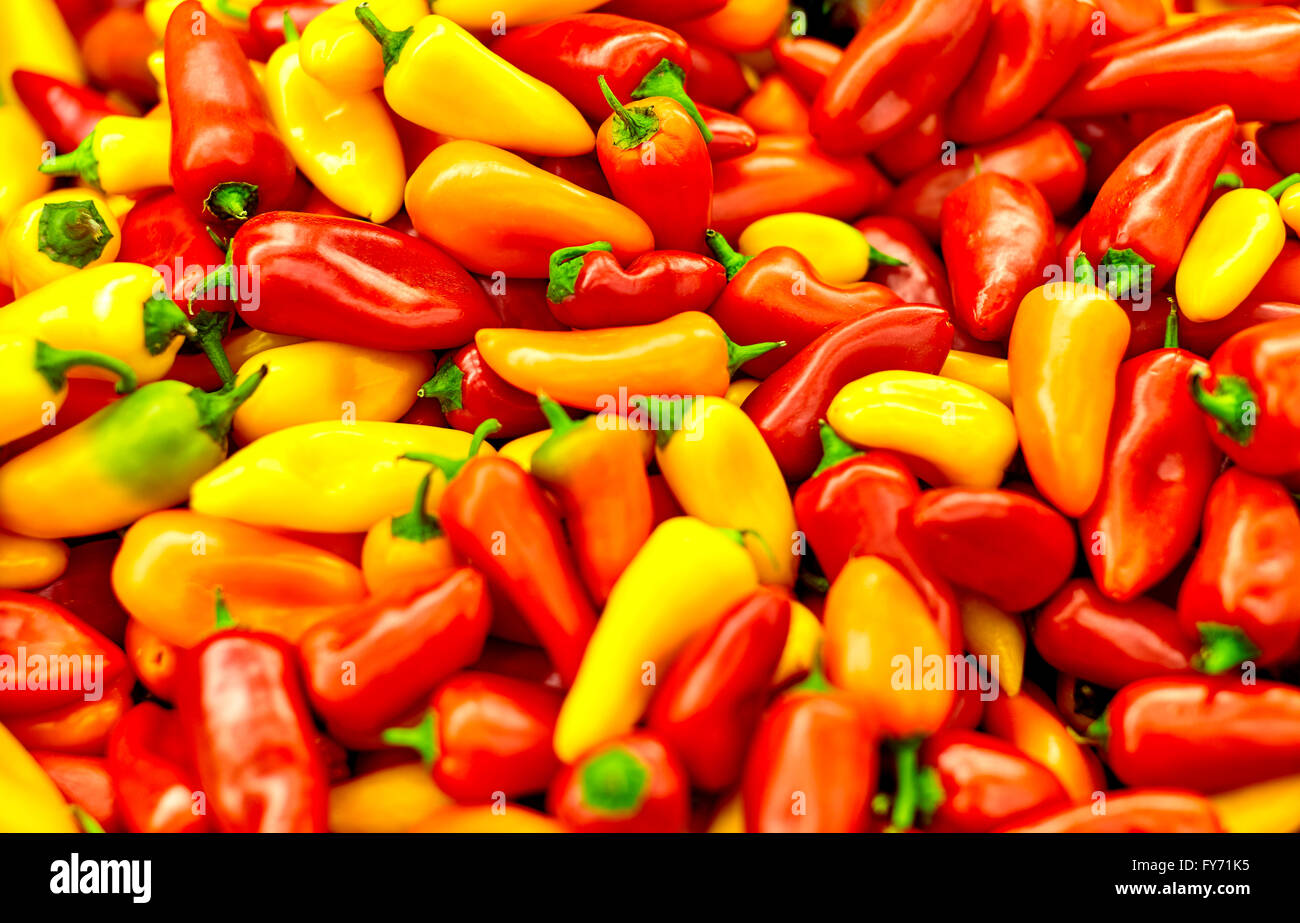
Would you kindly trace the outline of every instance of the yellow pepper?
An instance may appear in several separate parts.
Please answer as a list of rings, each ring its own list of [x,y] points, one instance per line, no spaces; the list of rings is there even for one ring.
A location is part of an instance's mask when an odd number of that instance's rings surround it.
[[[0,146],[0,227],[4,226],[16,211],[32,199],[46,192],[53,184],[53,179],[37,170],[46,150],[46,143],[37,126],[23,107],[14,102],[6,102],[14,97],[0,98],[0,136],[5,140]]]
[[[306,338],[284,334],[272,333],[251,328],[246,328],[232,335],[222,342],[223,348],[233,368],[239,368],[253,356],[274,348],[305,342]]]
[[[0,589],[13,590],[29,590],[44,587],[59,578],[67,567],[68,559],[68,548],[62,541],[26,537],[0,530]]]
[[[0,833],[80,833],[72,811],[55,784],[40,765],[12,734],[0,723]]]
[[[535,452],[552,434],[552,430],[548,428],[535,433],[516,438],[502,446],[498,454],[516,463],[526,472],[531,470],[532,457]]]
[[[729,401],[737,406],[742,406],[746,398],[760,385],[760,381],[748,378],[737,378],[730,383],[724,396]]]
[[[800,602],[791,600],[790,625],[786,643],[773,679],[773,685],[779,687],[785,685],[788,681],[811,671],[821,648],[824,634],[822,625],[813,612]]]
[[[106,116],[98,122],[93,130],[73,151],[43,160],[38,168],[42,173],[57,176],[77,176],[95,188],[107,193],[135,193],[154,188],[171,186],[170,164],[171,130],[170,120],[147,117],[119,116]]]
[[[251,9],[259,0],[200,0],[205,10],[216,17],[223,24],[238,31],[246,27]],[[146,0],[143,11],[147,25],[160,40],[164,37],[167,23],[173,11],[184,0]]]
[[[248,359],[238,371],[237,381],[243,381],[264,365],[268,371],[266,382],[237,411],[232,428],[240,444],[247,444],[267,434],[303,423],[362,420],[395,422],[410,408],[421,385],[433,372],[432,354],[421,352],[390,352],[325,341],[310,341],[268,349]]]
[[[401,143],[385,106],[371,93],[342,94],[315,79],[300,66],[300,42],[288,42],[275,51],[266,65],[265,86],[269,111],[296,164],[318,190],[343,209],[379,224],[390,220],[403,206],[406,176]]]
[[[555,89],[525,73],[486,48],[477,38],[448,18],[434,14],[418,21],[410,32],[390,29],[364,4],[356,9],[357,16],[381,45],[385,64],[384,97],[396,114],[426,128],[450,136],[544,156],[575,156],[591,152],[595,146],[595,135],[581,113]]]
[[[193,511],[273,528],[333,533],[363,533],[386,517],[406,511],[427,465],[398,458],[407,452],[465,458],[473,436],[457,430],[413,424],[368,421],[349,424],[333,421],[303,424],[276,431],[243,448],[193,484],[189,503]],[[436,507],[446,483],[441,471],[433,475],[429,503]],[[496,454],[486,442],[478,454]]]
[[[1224,829],[1227,833],[1300,833],[1300,775],[1290,775],[1209,796]]]
[[[4,381],[5,401],[0,406],[0,445],[19,439],[54,421],[67,396],[67,374],[70,369],[79,366],[92,366],[107,370],[119,377],[118,390],[121,394],[135,389],[136,376],[124,362],[93,352],[59,350],[42,341],[25,336],[0,334],[0,381]]]
[[[14,99],[11,77],[14,70],[28,70],[47,75],[78,85],[85,85],[86,75],[78,46],[54,0],[9,0],[0,4],[0,65],[3,69],[3,82],[0,86],[0,98]],[[7,136],[4,143],[11,141]]]
[[[1300,184],[1287,186],[1278,199],[1279,210],[1284,222],[1293,232],[1300,234]]]
[[[756,588],[758,580],[750,555],[727,533],[692,517],[676,517],[659,524],[615,584],[558,716],[553,749],[561,760],[570,764],[594,747],[631,730],[641,718],[655,687],[646,679],[664,675],[689,639],[713,626],[731,607]]]
[[[157,118],[160,111],[162,115],[170,116],[166,100],[165,57],[162,48],[158,48],[149,54],[146,60],[146,64],[151,75],[157,83],[157,94],[160,101],[159,105],[146,114],[146,118]]]
[[[405,833],[415,821],[435,810],[454,804],[453,800],[438,789],[426,767],[420,763],[406,763],[369,772],[333,786],[329,796],[329,830],[335,833]]]
[[[303,69],[311,76],[336,92],[351,94],[366,92],[380,88],[384,81],[384,53],[358,19],[355,11],[363,0],[345,0],[324,11],[311,20],[303,30],[300,42],[300,58]],[[392,30],[406,30],[429,14],[429,3],[425,0],[370,0],[370,10]]]
[[[1208,322],[1224,317],[1240,305],[1263,277],[1282,250],[1286,235],[1286,229],[1278,204],[1268,191],[1250,188],[1239,188],[1227,192],[1212,205],[1193,234],[1177,270],[1175,289],[1179,309],[1189,321]]]
[[[0,334],[15,334],[39,339],[61,350],[98,352],[127,364],[142,385],[165,377],[186,335],[195,330],[177,304],[156,293],[161,287],[160,277],[152,268],[132,263],[116,263],[84,269],[70,276],[54,281],[0,309]],[[116,374],[108,369],[91,366],[77,366],[70,377],[112,379]]]
[[[790,495],[782,473],[757,427],[736,405],[720,397],[704,396],[691,399],[678,416],[675,405],[651,401],[652,422],[657,414],[658,426],[656,460],[673,494],[686,513],[714,526],[741,531],[762,583],[792,586],[797,573],[796,526]]]
[[[963,634],[969,654],[990,657],[990,662],[997,664],[998,689],[1009,695],[1018,695],[1022,684],[1026,644],[1026,633],[1024,623],[1018,615],[1003,611],[982,598],[966,597],[961,600],[960,606]]]
[[[609,0],[436,0],[436,12],[467,29],[501,35],[507,28],[537,23],[551,19],[591,11]]]
[[[838,435],[855,446],[889,449],[906,453],[934,470],[916,472],[931,483],[971,487],[997,487],[1017,448],[1015,421],[1009,409],[990,394],[965,383],[934,375],[904,371],[887,371],[873,374],[845,385],[833,399],[827,413],[827,420]]]
[[[84,268],[114,262],[121,246],[121,228],[115,215],[101,196],[83,189],[62,189],[33,200],[18,210],[5,228],[0,241],[0,281],[5,281],[19,297],[52,281],[71,275]]]
[[[455,566],[450,543],[429,505],[428,496],[434,472],[432,467],[418,483],[412,508],[402,515],[387,517],[368,531],[363,542],[361,558],[362,575],[370,592],[375,595],[400,593],[433,585]]]
[[[958,350],[950,350],[939,373],[941,377],[952,379],[972,386],[990,394],[1009,407],[1011,406],[1011,392],[1007,359]]]
[[[830,217],[810,213],[792,212],[767,216],[750,224],[739,237],[738,250],[746,256],[754,256],[769,248],[782,246],[791,248],[802,254],[826,283],[843,285],[861,280],[869,270],[871,249],[862,233],[849,224]]]

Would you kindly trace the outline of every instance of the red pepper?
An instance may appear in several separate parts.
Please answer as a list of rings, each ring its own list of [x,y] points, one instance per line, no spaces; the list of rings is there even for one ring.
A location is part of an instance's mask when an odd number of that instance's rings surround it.
[[[421,386],[418,393],[421,398],[431,398],[437,401],[448,426],[467,432],[473,432],[488,419],[495,418],[502,424],[496,435],[504,439],[511,439],[546,428],[546,418],[539,408],[534,395],[512,386],[486,365],[475,344],[471,343],[441,360],[433,376]]]
[[[885,146],[872,154],[872,159],[890,179],[900,182],[915,173],[937,162],[945,163],[944,154],[952,155],[953,143],[948,139],[942,113],[937,111],[931,113],[910,127],[902,131]]]
[[[604,241],[557,250],[551,257],[547,299],[551,313],[561,322],[573,328],[583,329],[652,324],[685,311],[708,311],[727,283],[726,272],[716,260],[683,250],[658,250],[638,256],[625,270],[613,254],[611,245]]]
[[[69,548],[68,564],[62,575],[50,584],[33,592],[73,613],[79,619],[119,645],[123,642],[128,615],[118,602],[112,590],[110,577],[113,564],[122,541],[115,536],[81,543]]]
[[[1260,681],[1249,685],[1234,677],[1172,677],[1144,679],[1127,685],[1116,694],[1102,719],[1093,725],[1092,734],[1100,739],[1103,759],[1119,780],[1132,787],[1178,786],[1210,794],[1300,772],[1300,688],[1278,682]]]
[[[488,302],[500,322],[494,326],[513,327],[540,330],[562,330],[568,328],[557,320],[552,313],[546,295],[548,284],[546,279],[509,279],[500,272],[491,277],[473,276],[487,297]]]
[[[1069,119],[1065,120],[1065,124],[1084,153],[1087,164],[1087,177],[1085,191],[1095,194],[1125,158],[1140,139],[1124,116],[1115,115]]]
[[[944,308],[925,305],[900,305],[883,308],[838,324],[815,339],[764,380],[744,401],[743,409],[758,428],[786,478],[794,483],[805,480],[819,464],[822,449],[818,425],[838,391],[854,380],[879,371],[908,370],[937,375],[947,356],[952,341],[952,325]]]
[[[1040,833],[1218,833],[1223,831],[1212,803],[1206,798],[1194,792],[1170,789],[1143,788],[1104,793],[1105,802],[1093,802],[1062,808],[1046,808],[1042,813],[1013,822],[994,832]]]
[[[713,228],[732,239],[754,221],[769,215],[795,211],[805,211],[851,221],[884,203],[890,192],[889,182],[867,158],[859,156],[838,157],[825,153],[809,135],[761,135],[752,153],[723,161],[714,169]]]
[[[1256,134],[1256,141],[1263,154],[1282,172],[1287,173],[1300,172],[1300,155],[1297,151],[1297,145],[1300,145],[1300,121],[1294,121],[1262,126]]]
[[[968,730],[943,729],[927,739],[921,748],[919,759],[922,766],[932,770],[942,796],[926,827],[932,832],[986,833],[1001,824],[1048,806],[1060,807],[1067,803],[1067,793],[1050,770],[1029,758],[1011,744],[990,735]]]
[[[1075,562],[1075,538],[1069,521],[1054,509],[1029,494],[1014,490],[949,487],[924,491],[911,508],[911,521],[919,547],[948,581],[988,597],[1000,609],[1019,613],[1039,605],[1069,578]]]
[[[1289,239],[1284,242],[1282,251],[1250,294],[1247,299],[1293,303],[1300,303],[1300,243]]]
[[[1178,596],[1178,618],[1189,637],[1202,639],[1205,644],[1194,665],[1208,673],[1221,673],[1248,659],[1266,666],[1295,661],[1300,640],[1300,513],[1284,485],[1234,466],[1216,479],[1206,502],[1200,548]]]
[[[259,60],[266,61],[286,40],[285,19],[286,15],[299,34],[314,18],[334,4],[338,0],[261,0],[249,11],[247,23],[249,36],[248,43],[253,49],[252,54]]]
[[[724,50],[698,42],[691,42],[689,49],[691,65],[688,69],[688,92],[697,104],[704,104],[728,111],[734,109],[751,90],[746,73],[734,56]]]
[[[0,717],[33,716],[72,706],[99,701],[113,680],[126,673],[126,658],[120,647],[62,606],[36,595],[10,590],[0,590],[0,674],[5,680],[0,686]]]
[[[1284,176],[1259,149],[1256,126],[1251,125],[1239,126],[1232,142],[1229,146],[1211,192],[1210,204],[1232,189],[1242,187],[1268,190],[1283,180]]]
[[[91,83],[105,92],[121,92],[142,109],[151,108],[158,98],[158,84],[147,63],[149,56],[157,47],[158,39],[148,20],[139,9],[110,9],[95,20],[79,39],[81,57]]]
[[[38,125],[44,137],[53,142],[57,151],[68,152],[75,150],[84,138],[89,136],[100,119],[108,115],[125,114],[125,110],[102,93],[90,88],[75,85],[45,74],[24,70],[15,70],[12,75],[13,88],[19,100]]]
[[[1181,629],[1175,610],[1145,596],[1119,603],[1103,594],[1092,580],[1076,579],[1066,584],[1044,607],[1031,623],[1034,647],[1051,666],[1088,682],[1115,689],[1140,679],[1189,672],[1197,646]]]
[[[480,658],[473,666],[474,670],[525,680],[535,683],[542,683],[552,688],[559,688],[559,679],[545,653],[539,648],[489,637]]]
[[[186,653],[178,675],[178,714],[215,824],[222,832],[325,832],[328,828],[328,781],[294,648],[276,635],[243,630],[229,630],[214,634]]]
[[[1221,105],[1158,130],[1134,149],[1101,188],[1083,225],[1082,248],[1092,263],[1106,269],[1105,284],[1122,296],[1139,286],[1142,291],[1156,292],[1171,280],[1203,209],[1237,126],[1231,108]]]
[[[78,755],[36,750],[32,755],[58,787],[68,802],[84,810],[107,833],[119,833],[125,830],[112,777],[105,757]]]
[[[1036,121],[1006,138],[975,147],[962,149],[912,175],[893,192],[886,209],[889,214],[908,220],[933,241],[939,241],[941,206],[948,195],[979,172],[998,173],[1034,185],[1043,196],[1054,214],[1063,214],[1074,206],[1082,191],[1086,176],[1086,166],[1083,156],[1066,128],[1057,122]]]
[[[636,732],[602,744],[562,771],[550,786],[546,809],[569,828],[579,832],[628,833],[686,833],[690,815],[690,789],[685,770],[680,761],[655,734]]]
[[[1096,44],[1100,46],[1109,44],[1142,34],[1165,25],[1167,13],[1166,4],[1163,0],[1092,0],[1093,4],[1104,17],[1105,26],[1104,33],[1095,37]],[[1179,8],[1180,0],[1175,0],[1174,8]]]
[[[550,173],[583,188],[609,198],[613,196],[611,191],[594,153],[567,157],[547,157],[540,160],[538,166]]]
[[[815,98],[830,75],[843,57],[844,49],[818,38],[785,36],[773,41],[771,48],[773,58],[780,72],[809,100]]]
[[[926,602],[951,651],[964,650],[959,608],[951,587],[926,555],[911,525],[910,508],[921,494],[917,480],[898,455],[885,451],[857,452],[826,426],[821,429],[826,451],[820,468],[794,494],[795,521],[811,547],[826,578],[832,582],[852,556],[879,555],[906,576]]]
[[[869,153],[929,113],[954,92],[974,65],[991,20],[989,0],[885,0],[871,15],[821,89],[812,111],[812,133],[828,150],[837,153]]]
[[[166,293],[183,308],[189,307],[196,288],[208,274],[224,263],[224,254],[212,239],[204,222],[172,190],[160,190],[145,196],[133,206],[122,223],[121,244],[118,260],[160,268],[171,284]],[[216,311],[230,310],[230,303],[223,299],[202,298],[200,303],[203,308]]]
[[[772,247],[753,257],[745,257],[733,251],[721,233],[710,231],[706,239],[725,269],[729,283],[713,305],[712,316],[734,342],[755,342],[750,335],[758,332],[785,343],[741,365],[748,374],[761,378],[773,372],[815,339],[838,324],[900,302],[899,297],[885,287],[867,281],[839,287],[822,281],[804,255],[789,247]]]
[[[797,832],[814,833],[846,833],[866,831],[871,821],[871,803],[877,787],[879,734],[875,721],[854,697],[828,686],[818,669],[804,683],[779,697],[763,715],[746,758],[741,789],[746,832],[753,833]]]
[[[1059,93],[1082,63],[1092,46],[1092,23],[1095,7],[1077,0],[1003,0],[995,6],[986,39],[972,70],[957,87],[945,112],[945,124],[951,137],[962,144],[987,141],[1002,137],[1029,122]]]
[[[873,251],[866,279],[893,290],[905,303],[936,305],[947,308],[952,307],[952,295],[944,265],[922,234],[905,220],[888,216],[874,216],[859,220],[854,226],[862,232]]]
[[[4,725],[29,750],[43,749],[81,755],[103,755],[110,732],[132,704],[132,692],[135,682],[129,670],[123,670],[117,677],[103,684],[101,697],[92,701],[79,700],[38,713],[4,718]]]
[[[294,161],[268,118],[262,91],[235,36],[195,0],[187,0],[176,7],[168,21],[164,42],[167,92],[172,122],[171,174],[176,191],[190,211],[213,224],[241,222],[259,211],[279,209],[292,193],[296,174]]]
[[[1172,108],[1188,114],[1224,103],[1231,107],[1241,121],[1260,120],[1279,123],[1300,118],[1300,99],[1295,92],[1295,75],[1300,65],[1300,12],[1278,5],[1196,17],[1181,23],[1163,26],[1093,51],[1048,111],[1052,117],[1125,113],[1138,109]]]
[[[232,241],[230,258],[233,268],[224,283],[229,293],[238,295],[239,316],[253,327],[270,332],[336,340],[367,348],[398,350],[447,349],[467,344],[479,328],[497,326],[499,321],[479,287],[465,270],[433,245],[390,229],[351,219],[279,211],[262,215],[242,226]]]
[[[1230,337],[1210,357],[1208,377],[1199,372],[1192,377],[1192,397],[1204,412],[1204,421],[1215,443],[1238,465],[1260,475],[1287,476],[1300,471],[1300,391],[1295,382],[1300,362],[1300,318],[1292,317],[1250,327]]]
[[[207,832],[213,828],[207,817],[207,794],[200,795],[198,775],[188,748],[178,713],[150,702],[143,702],[126,713],[115,727],[109,741],[107,760],[126,827],[129,831],[152,833]]]
[[[1047,270],[1055,261],[1055,223],[1046,200],[1033,185],[995,173],[981,173],[952,192],[943,203],[941,214],[941,243],[953,295],[955,321],[974,338],[987,341],[1003,341],[1009,336],[1012,322],[1024,296],[1047,281]]]
[[[311,628],[297,643],[314,712],[323,718],[332,735],[346,745],[367,749],[388,726],[401,720],[420,705],[441,680],[479,659],[492,617],[484,579],[474,571],[463,567],[432,588],[424,588],[399,598],[372,598]]]
[[[758,134],[753,126],[739,116],[707,105],[698,105],[698,110],[712,138],[708,146],[709,157],[715,163],[745,155],[756,149],[758,142]]]
[[[658,734],[683,761],[693,786],[708,791],[726,790],[740,779],[745,754],[767,701],[775,671],[781,659],[789,631],[790,603],[785,592],[763,586],[734,606],[712,629],[694,638],[672,664],[663,683],[656,691],[646,715],[646,727]]]
[[[613,112],[597,132],[596,151],[601,168],[616,199],[639,214],[649,226],[659,249],[704,250],[703,234],[710,222],[713,181],[712,165],[707,149],[707,141],[685,107],[664,94],[651,95],[640,103],[625,107],[609,88],[602,76],[597,79]]]
[[[1226,316],[1214,321],[1196,323],[1179,316],[1179,339],[1184,348],[1197,355],[1208,358],[1228,339],[1246,329],[1274,321],[1300,318],[1300,303],[1259,299],[1253,294]],[[1300,256],[1300,246],[1289,240],[1284,247],[1294,247]]]

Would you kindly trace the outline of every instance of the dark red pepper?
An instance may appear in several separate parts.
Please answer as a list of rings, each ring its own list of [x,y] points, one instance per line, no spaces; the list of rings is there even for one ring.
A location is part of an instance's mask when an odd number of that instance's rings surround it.
[[[109,740],[107,762],[119,800],[120,808],[127,831],[151,833],[206,832],[214,829],[207,812],[207,793],[202,792],[178,712],[144,701],[128,711],[116,725]]]
[[[488,299],[489,304],[499,320],[498,326],[542,330],[562,330],[568,328],[553,317],[546,296],[548,282],[544,279],[510,279],[499,273],[491,277],[474,276]]]
[[[497,419],[501,425],[495,435],[503,439],[511,439],[539,431],[548,425],[534,395],[512,386],[486,365],[475,345],[471,343],[441,360],[435,374],[419,388],[418,397],[436,399],[448,426],[472,433],[488,419]]]
[[[687,91],[696,102],[729,111],[733,110],[750,92],[750,86],[744,70],[734,56],[724,50],[698,42],[692,42],[689,48],[691,65],[688,69]]]
[[[952,308],[952,295],[944,265],[927,240],[915,227],[903,219],[887,216],[874,216],[859,220],[854,226],[862,232],[873,251],[865,280],[882,285],[895,292],[904,302],[914,304],[932,304],[947,308]]]
[[[133,206],[122,223],[121,244],[118,260],[159,268],[171,285],[166,293],[180,306],[191,311],[198,307],[215,311],[230,310],[230,301],[200,297],[192,307],[190,302],[199,284],[225,262],[225,255],[210,236],[207,226],[173,190],[159,190],[145,196]]]
[[[114,536],[80,543],[69,548],[68,564],[62,575],[50,584],[34,592],[38,595],[65,608],[119,646],[123,643],[128,616],[112,591],[110,574],[122,540]]]
[[[1199,356],[1208,358],[1228,339],[1243,330],[1273,321],[1300,318],[1300,303],[1277,300],[1261,300],[1252,294],[1240,305],[1227,315],[1217,320],[1197,323],[1189,321],[1184,317],[1179,317],[1179,339],[1182,347]],[[1285,247],[1294,247],[1300,256],[1300,244],[1288,241]],[[1294,295],[1300,299],[1300,289]]]
[[[919,763],[932,771],[942,798],[932,812],[926,829],[935,832],[977,833],[990,831],[999,825],[1048,806],[1060,807],[1068,801],[1065,789],[1050,770],[1029,758],[1011,744],[990,735],[968,730],[942,729],[927,739],[920,749]]]
[[[758,142],[758,133],[753,126],[739,116],[707,105],[696,106],[713,139],[708,144],[709,157],[715,163],[745,155],[756,149]]]
[[[1037,814],[1014,821],[994,832],[1042,833],[1218,833],[1223,831],[1213,805],[1207,798],[1193,792],[1173,789],[1142,788],[1103,793],[1106,800],[1062,808],[1049,807]]]
[[[43,137],[53,142],[57,151],[66,153],[75,150],[84,138],[89,136],[100,119],[108,115],[125,114],[125,110],[103,94],[91,88],[78,86],[45,74],[24,70],[15,70],[12,75],[14,92],[40,129]]]
[[[317,16],[333,5],[338,0],[261,0],[249,11],[247,23],[249,35],[248,42],[256,59],[265,61],[286,41],[285,20],[286,13],[291,23],[299,33]]]
[[[782,36],[771,44],[771,52],[778,69],[809,101],[815,98],[831,73],[843,57],[844,49],[829,42],[810,37]]]

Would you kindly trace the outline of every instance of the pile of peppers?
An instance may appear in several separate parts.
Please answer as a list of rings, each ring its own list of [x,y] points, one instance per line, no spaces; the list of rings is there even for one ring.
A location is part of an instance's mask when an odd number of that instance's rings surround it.
[[[1245,0],[886,0],[804,10],[767,0],[13,0],[0,9],[0,832],[1297,832],[1300,815],[1300,9]]]

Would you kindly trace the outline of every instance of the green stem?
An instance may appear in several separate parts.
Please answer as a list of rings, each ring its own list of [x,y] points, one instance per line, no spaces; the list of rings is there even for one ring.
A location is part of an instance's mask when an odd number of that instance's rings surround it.
[[[101,190],[98,172],[99,165],[94,150],[96,132],[92,130],[78,145],[74,150],[42,161],[38,168],[39,172],[49,175],[60,176],[77,176]]]
[[[210,214],[221,221],[238,222],[245,221],[256,211],[259,199],[258,186],[242,182],[224,182],[215,185],[204,202],[204,209]]]
[[[728,281],[732,280],[737,273],[748,263],[751,258],[736,252],[729,244],[724,236],[715,230],[710,229],[706,231],[706,242],[726,271]]]
[[[561,405],[543,392],[539,392],[537,396],[540,408],[547,420],[552,430],[552,436],[561,435],[568,431],[580,427],[581,423],[572,419]]]
[[[381,735],[382,742],[395,746],[402,746],[414,749],[419,752],[424,765],[431,766],[439,756],[439,744],[435,714],[431,708],[425,714],[420,723],[414,727],[395,727],[384,730]]]
[[[614,111],[616,122],[613,133],[613,140],[617,147],[625,150],[636,147],[652,138],[658,131],[661,124],[660,120],[654,113],[653,107],[636,107],[629,109],[622,104],[612,92],[603,76],[598,76],[598,84],[607,102]]]
[[[104,828],[96,821],[92,815],[79,805],[74,804],[70,806],[74,817],[82,829],[83,833],[101,834],[105,833]]]
[[[53,261],[78,268],[83,268],[101,256],[108,243],[114,236],[92,199],[45,204],[42,208],[38,224],[38,249]]]
[[[1074,143],[1081,156],[1085,161],[1089,160],[1093,152],[1093,148],[1086,143],[1078,139],[1074,139]]]
[[[414,26],[400,31],[396,31],[386,28],[370,8],[368,3],[363,2],[357,6],[354,12],[357,18],[371,35],[378,41],[381,47],[385,74],[389,71],[399,58],[402,51],[414,33]]]
[[[117,375],[119,379],[116,386],[116,393],[123,394],[134,391],[137,385],[136,375],[130,366],[121,360],[97,352],[81,350],[64,350],[53,347],[43,341],[36,340],[35,369],[46,380],[52,391],[59,392],[66,384],[66,373],[68,369],[79,366],[90,366],[102,368]]]
[[[200,421],[200,428],[218,443],[223,443],[227,434],[236,411],[256,390],[267,374],[268,369],[264,364],[255,372],[233,387],[209,393],[195,387],[189,394],[198,406]]]
[[[231,18],[245,23],[249,18],[249,14],[247,10],[237,7],[232,6],[229,0],[215,0],[215,6],[218,12],[225,14]]]
[[[156,292],[143,304],[143,322],[145,337],[145,346],[150,355],[158,355],[165,351],[177,336],[193,338],[198,336],[198,330],[177,304],[167,297]]]
[[[1236,376],[1222,375],[1217,378],[1215,391],[1206,390],[1203,383],[1206,373],[1198,367],[1190,372],[1189,383],[1193,399],[1201,409],[1218,423],[1219,430],[1243,446],[1248,445],[1253,435],[1253,426],[1244,421],[1246,403],[1256,404],[1257,398],[1246,379]]]
[[[1210,675],[1218,675],[1258,657],[1261,651],[1239,627],[1207,622],[1196,624],[1202,640],[1202,647],[1193,657],[1191,663],[1194,669]]]
[[[1218,175],[1215,180],[1213,188],[1217,189],[1221,188],[1236,189],[1243,187],[1243,181],[1239,176],[1233,173],[1224,172]]]
[[[226,329],[227,315],[218,312],[201,311],[195,319],[194,326],[196,333],[189,338],[200,347],[220,377],[223,387],[231,387],[235,383],[236,377],[224,349],[222,341]]]
[[[233,256],[233,240],[223,245],[214,233],[208,231],[214,242],[224,250],[225,256],[222,265],[215,268],[202,279],[195,287],[188,300],[187,306],[192,314],[194,302],[199,299],[218,286],[228,295],[235,290]]]
[[[891,817],[891,827],[897,830],[908,830],[914,826],[916,813],[919,805],[918,753],[921,741],[919,737],[910,740],[899,742],[896,746],[896,790]]]
[[[300,41],[301,35],[293,21],[290,12],[286,9],[283,15],[283,32],[286,43]]]
[[[549,279],[546,296],[551,303],[559,304],[566,298],[575,294],[577,279],[584,267],[586,254],[594,251],[612,252],[612,244],[604,241],[597,241],[590,244],[558,249],[551,254],[549,265]]]
[[[468,462],[476,457],[487,436],[500,430],[501,424],[494,417],[482,422],[474,431],[466,457],[459,459],[454,459],[439,455],[413,452],[403,454],[400,458],[436,465],[444,474],[448,481],[455,477]]]
[[[215,616],[214,625],[217,630],[225,630],[235,628],[236,624],[227,606],[222,589],[218,586],[214,591],[214,602]]]
[[[1101,716],[1089,725],[1086,732],[1088,738],[1096,742],[1100,749],[1105,750],[1108,743],[1110,732],[1108,720],[1108,712],[1104,712]]]
[[[1294,173],[1287,176],[1266,190],[1268,195],[1276,199],[1280,197],[1286,190],[1297,183],[1300,183],[1300,173]]]
[[[820,463],[813,473],[813,477],[838,464],[853,457],[864,454],[863,452],[842,439],[825,420],[821,420],[818,425],[823,452]]]
[[[710,143],[714,137],[694,102],[686,92],[684,86],[684,69],[665,58],[649,71],[631,95],[632,99],[642,99],[655,96],[660,96],[672,99],[681,105],[696,123],[706,143]]]
[[[771,341],[740,346],[732,341],[724,333],[724,338],[726,342],[728,358],[728,374],[733,375],[747,362],[771,351],[787,345],[785,341]]]
[[[1178,313],[1177,305],[1171,297],[1170,302],[1170,310],[1166,320],[1166,325],[1164,343],[1164,348],[1169,349],[1179,349],[1179,336]]]
[[[907,261],[894,257],[884,253],[873,246],[869,245],[869,266],[905,266],[909,265]]]
[[[437,468],[431,468],[418,483],[412,510],[392,519],[390,530],[393,537],[419,544],[429,541],[443,534],[439,520],[427,511],[426,506],[433,472]]]
[[[616,746],[587,760],[581,771],[581,782],[584,804],[599,812],[620,815],[633,815],[647,798],[650,776],[649,769],[641,759],[622,746]]]
[[[437,399],[440,408],[444,414],[463,409],[463,384],[464,374],[454,361],[449,361],[436,370],[434,375],[421,386],[417,393],[417,397]]]

